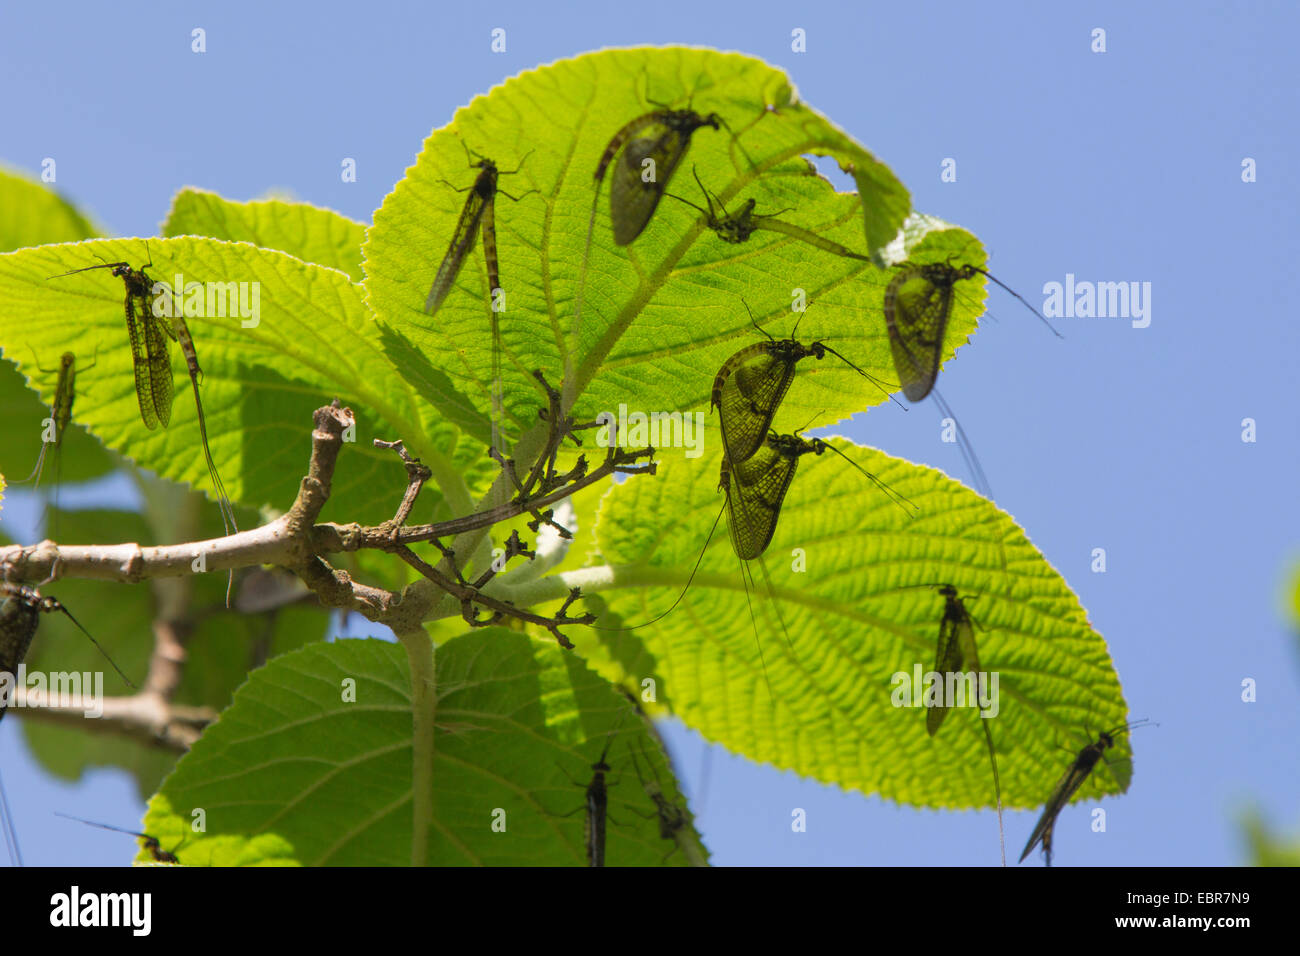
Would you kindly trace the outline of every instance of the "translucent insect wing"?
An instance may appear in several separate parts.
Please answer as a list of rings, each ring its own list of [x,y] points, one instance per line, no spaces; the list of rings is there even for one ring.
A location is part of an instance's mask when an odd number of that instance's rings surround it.
[[[896,275],[887,288],[884,301],[884,313],[896,372],[906,397],[914,403],[923,400],[933,387],[939,368],[945,331],[951,310],[953,292],[951,284],[938,284],[928,279],[920,269],[910,269]]]
[[[754,560],[764,552],[772,540],[783,503],[797,468],[798,458],[783,455],[765,445],[747,461],[724,464],[724,475],[729,470],[730,479],[727,486],[727,501],[730,533],[736,553],[743,560]]]
[[[773,353],[769,343],[764,342],[746,348],[729,359],[715,381],[712,402],[718,407],[725,453],[733,463],[747,460],[762,446],[777,410],[793,378],[796,363]]]
[[[961,622],[946,614],[941,622],[936,657],[935,671],[946,687],[946,674],[963,672],[962,644],[958,633]],[[946,698],[937,705],[927,708],[926,725],[928,735],[934,737],[947,715],[949,706]]]

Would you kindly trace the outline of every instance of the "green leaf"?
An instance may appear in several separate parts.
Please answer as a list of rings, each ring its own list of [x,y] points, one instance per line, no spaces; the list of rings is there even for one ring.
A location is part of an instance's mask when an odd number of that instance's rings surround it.
[[[434,320],[423,313],[426,296],[445,254],[476,171],[467,167],[465,148],[494,160],[503,171],[499,186],[520,200],[497,196],[495,221],[505,308],[500,314],[507,433],[517,435],[533,424],[543,398],[531,374],[541,368],[554,386],[564,374],[566,352],[573,358],[580,421],[623,405],[648,412],[707,408],[712,378],[730,353],[756,339],[741,296],[767,327],[788,333],[793,287],[802,288],[812,303],[799,335],[825,339],[873,374],[892,380],[892,363],[880,310],[890,273],[862,262],[823,253],[787,236],[762,231],[744,245],[726,245],[702,225],[696,210],[665,197],[643,235],[627,248],[615,247],[608,220],[608,174],[595,207],[592,175],[606,146],[624,124],[654,108],[649,99],[719,113],[731,129],[699,129],[667,191],[700,201],[690,167],[728,204],[755,197],[760,214],[795,207],[782,217],[865,253],[896,239],[910,205],[906,191],[886,168],[809,106],[793,101],[788,76],[752,58],[703,50],[672,48],[603,51],[528,71],[476,99],[428,139],[416,162],[379,209],[365,246],[367,302],[392,333],[396,367],[429,399],[486,442],[490,415],[491,339],[484,256],[479,247],[467,255],[454,288]],[[818,386],[790,399],[784,413],[797,417],[824,412],[827,421],[843,418],[885,398],[872,384],[830,360],[817,369]],[[862,195],[837,193],[802,156],[827,153],[854,167]],[[422,383],[440,374],[475,402],[477,424]],[[983,255],[967,233],[947,234],[931,254],[961,251],[980,265]],[[581,309],[581,332],[575,332],[574,314],[591,214],[595,216]],[[951,322],[950,349],[973,329],[973,314],[962,310]]]
[[[51,189],[18,171],[0,168],[0,207],[5,213],[0,219],[0,252],[49,243],[72,241],[102,235],[101,231],[71,203]]]
[[[1245,837],[1249,847],[1249,864],[1256,866],[1278,866],[1295,867],[1300,866],[1300,835],[1280,833],[1271,828],[1260,811],[1255,808],[1242,815],[1242,823]]]
[[[366,226],[331,210],[304,203],[276,199],[239,202],[225,199],[209,191],[186,187],[176,194],[162,231],[163,236],[197,235],[230,241],[242,241],[282,251],[308,262],[340,270],[356,281],[361,281],[361,247]]]
[[[60,353],[39,362],[50,371],[42,371],[30,352],[24,370],[28,379],[9,362],[0,362],[0,420],[11,424],[0,447],[0,472],[10,483],[21,482],[31,473],[39,456],[57,382]],[[59,482],[78,482],[100,477],[117,467],[118,461],[102,442],[75,422],[63,436],[61,447],[48,449],[40,478],[39,488],[51,494],[50,487]],[[73,410],[75,416],[81,406],[94,401],[94,396],[85,390],[85,376],[79,371],[76,377]],[[83,362],[90,364],[94,356],[86,355]]]
[[[603,649],[591,634],[575,631],[573,641],[613,681],[654,679],[660,696],[684,722],[737,753],[829,783],[913,805],[937,807],[987,807],[994,801],[984,737],[973,708],[954,708],[935,739],[926,735],[924,708],[894,706],[894,674],[932,671],[944,602],[931,586],[953,583],[975,619],[981,666],[999,675],[997,717],[989,718],[999,757],[1003,802],[1011,808],[1041,805],[1076,750],[1098,732],[1125,723],[1128,712],[1106,647],[1065,583],[1005,513],[941,473],[836,439],[834,445],[919,508],[913,520],[836,455],[804,456],[788,493],[774,540],[762,560],[775,591],[767,592],[761,567],[752,568],[758,590],[747,594],[738,562],[721,524],[682,603],[662,621],[617,638],[643,644],[639,657],[617,641]],[[635,477],[610,490],[599,513],[598,538],[613,581],[600,596],[623,627],[648,621],[667,610],[685,585],[723,502],[714,469],[668,456],[654,478]],[[1110,772],[1095,772],[1080,790],[1080,800],[1125,790],[1132,771],[1127,735],[1108,754]]]
[[[1297,567],[1292,576],[1292,581],[1290,590],[1289,613],[1291,627],[1300,634],[1300,567]]]
[[[2,351],[33,360],[28,370],[29,380],[40,393],[40,399],[24,387],[23,378],[7,363],[0,364],[0,419],[12,425],[26,421],[28,428],[10,427],[0,448],[0,474],[11,484],[26,477],[35,464],[42,442],[43,420],[48,414],[56,383],[61,352],[50,354],[40,360],[32,353],[22,354],[27,343],[15,339]],[[22,174],[0,168],[0,207],[6,212],[0,219],[0,252],[47,243],[73,241],[98,235],[99,231],[80,211],[52,190]],[[58,462],[51,448],[42,477],[42,486],[54,482],[56,470],[63,481],[81,481],[100,476],[117,465],[111,455],[82,429],[74,427],[65,435]],[[81,361],[87,364],[94,358],[87,354]],[[43,373],[37,365],[43,365],[52,371]]]
[[[218,711],[228,705],[236,687],[245,680],[248,670],[270,653],[288,650],[322,638],[329,616],[320,607],[285,607],[273,615],[253,617],[224,609],[226,574],[215,573],[187,578],[162,579],[145,586],[126,587],[116,582],[67,579],[43,587],[40,592],[59,598],[138,688],[146,679],[154,646],[153,626],[160,603],[178,616],[165,622],[185,639],[186,667],[172,701],[184,706],[206,706]],[[145,741],[114,734],[88,734],[81,728],[32,719],[21,721],[29,747],[45,769],[61,779],[78,780],[90,767],[120,766],[132,774],[142,797],[154,791],[177,757]],[[71,672],[103,674],[103,694],[121,697],[132,693],[99,651],[64,615],[45,614],[26,660],[29,673]],[[158,541],[158,536],[139,514],[124,511],[85,510],[61,514],[59,526],[81,541],[135,541],[146,547]],[[192,539],[213,536],[221,531],[216,511],[204,508],[201,526],[184,528]],[[197,496],[185,495],[168,513],[194,513]],[[176,487],[155,483],[152,492]]]
[[[148,587],[125,587],[113,582],[66,579],[41,588],[41,594],[56,597],[82,623],[113,661],[139,686],[145,679],[152,647],[153,598]],[[29,750],[47,772],[63,780],[79,780],[91,767],[118,766],[132,775],[142,796],[152,792],[175,761],[175,755],[145,741],[119,736],[87,733],[84,728],[26,718],[26,712],[17,711]],[[102,692],[109,697],[132,694],[100,652],[67,618],[58,613],[43,615],[25,662],[29,673],[88,673],[102,675]],[[90,536],[86,540],[150,541],[149,530],[138,514],[122,511],[90,510],[62,514],[59,525]]]
[[[144,828],[169,848],[185,840],[179,858],[189,865],[407,865],[412,857],[412,720],[409,667],[403,647],[386,642],[348,640],[307,646],[254,672],[231,706],[176,767],[150,805]],[[661,838],[653,804],[640,785],[629,753],[648,753],[668,798],[682,805],[660,753],[626,703],[573,655],[500,628],[487,628],[449,642],[437,651],[438,728],[433,749],[434,817],[428,840],[429,860],[435,864],[581,865],[585,862],[582,812],[583,790],[564,775],[585,782],[606,743],[611,767],[607,858],[610,865],[656,865],[673,847]],[[189,831],[194,812],[202,809],[207,830],[199,835]],[[344,700],[349,682],[355,682],[355,702]],[[494,819],[505,822],[504,832],[494,831]],[[667,862],[685,863],[681,852]]]
[[[312,411],[337,397],[358,415],[356,442],[348,446],[332,490],[328,513],[373,524],[390,517],[401,495],[400,461],[372,446],[372,438],[403,437],[410,449],[432,467],[441,488],[459,490],[455,507],[468,509],[462,483],[483,484],[490,464],[478,446],[467,443],[396,376],[361,299],[361,289],[340,272],[247,244],[185,238],[153,241],[123,240],[43,247],[0,256],[0,295],[8,305],[0,320],[0,341],[8,353],[17,341],[49,356],[74,347],[79,355],[99,348],[98,364],[78,382],[96,400],[78,404],[77,420],[144,468],[210,493],[189,382],[177,349],[172,349],[176,391],[171,426],[150,432],[139,417],[123,310],[123,283],[105,270],[48,278],[101,260],[154,263],[149,276],[159,281],[240,283],[259,290],[260,318],[245,328],[239,315],[188,318],[204,374],[201,388],[212,453],[232,499],[248,506],[289,507],[309,460]],[[395,489],[391,500],[374,492],[386,482]],[[428,496],[421,508],[437,507],[436,495]]]

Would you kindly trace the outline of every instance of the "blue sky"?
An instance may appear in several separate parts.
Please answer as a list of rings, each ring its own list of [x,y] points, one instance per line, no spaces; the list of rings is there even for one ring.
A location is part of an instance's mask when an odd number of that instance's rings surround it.
[[[598,47],[682,41],[751,53],[788,70],[803,97],[887,162],[911,190],[915,207],[971,229],[990,249],[990,271],[1035,302],[1053,280],[1151,282],[1151,325],[1135,329],[1127,319],[1061,318],[1062,342],[995,288],[989,302],[997,315],[943,372],[942,390],[974,441],[999,502],[1072,585],[1108,643],[1134,717],[1151,717],[1162,727],[1139,732],[1133,790],[1108,802],[1109,831],[1092,834],[1086,806],[1066,810],[1057,829],[1057,861],[1077,865],[1228,865],[1245,861],[1238,814],[1257,806],[1276,827],[1300,828],[1296,743],[1300,736],[1300,658],[1280,611],[1286,570],[1300,560],[1300,430],[1294,380],[1300,333],[1290,311],[1298,249],[1296,168],[1300,83],[1292,47],[1300,22],[1295,5],[938,3],[798,5],[755,1],[742,4],[436,4],[7,4],[0,13],[0,162],[34,171],[46,155],[58,158],[59,187],[117,235],[154,235],[176,188],[189,183],[245,200],[277,187],[367,222],[430,132],[473,96],[523,69]],[[698,822],[718,864],[996,864],[994,815],[911,810],[815,784],[714,750]],[[16,719],[0,723],[0,760],[28,862],[123,863],[133,841],[58,820],[51,809],[133,826],[143,811],[124,775],[100,771],[73,785],[50,780],[27,759]],[[965,475],[954,446],[939,443],[938,412],[926,405],[908,416],[887,405],[837,431],[895,454]],[[704,756],[699,737],[670,725],[667,733],[688,791],[700,793]],[[1015,859],[1036,817],[1008,814],[1008,852]],[[808,833],[790,833],[790,807],[808,810]],[[340,182],[340,158],[357,158],[359,182]],[[507,53],[489,52],[490,30],[507,29]],[[190,53],[192,27],[207,30],[207,54]],[[6,505],[6,529],[23,529],[22,508]],[[1258,681],[1257,703],[1239,700],[1244,677]],[[1090,572],[1091,551],[1106,548],[1107,573]],[[957,160],[957,182],[940,182],[942,160]],[[792,29],[806,30],[807,53],[791,52]],[[1242,419],[1256,419],[1257,442],[1241,441]],[[1093,29],[1106,30],[1106,53],[1091,52]],[[1242,182],[1244,158],[1256,160],[1257,182]]]

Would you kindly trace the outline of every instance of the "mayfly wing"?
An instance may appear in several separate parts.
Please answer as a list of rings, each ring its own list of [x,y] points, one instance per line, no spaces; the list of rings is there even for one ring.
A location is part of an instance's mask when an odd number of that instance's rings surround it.
[[[753,216],[753,227],[784,234],[810,245],[835,255],[867,262],[871,261],[868,256],[856,253],[844,246],[827,239],[814,232],[770,216]]]
[[[1043,830],[1041,836],[1041,845],[1044,857],[1046,867],[1050,868],[1052,859],[1055,816],[1047,824]],[[1022,856],[1021,861],[1025,858]]]
[[[746,460],[762,445],[767,436],[776,413],[793,380],[797,364],[810,355],[821,361],[829,352],[888,396],[889,391],[883,384],[837,351],[819,340],[806,345],[793,338],[775,339],[769,335],[766,340],[739,350],[725,362],[715,377],[711,390],[711,408],[718,407],[725,454],[733,463]],[[757,329],[763,331],[750,313],[750,318]]]
[[[70,351],[62,353],[54,401],[51,407],[51,416],[55,425],[55,449],[61,448],[65,432],[71,421],[75,390],[76,361],[74,353]]]
[[[946,674],[973,671],[982,682],[973,621],[955,587],[947,583],[936,588],[946,601],[940,625],[935,671],[946,678]],[[927,730],[930,736],[934,736],[947,713],[950,703],[945,699],[942,705],[930,708],[927,714]],[[982,685],[977,685],[976,693],[980,692]]]
[[[50,412],[42,427],[53,426],[48,438],[43,430],[41,448],[32,472],[19,483],[33,482],[35,487],[39,487],[45,461],[51,447],[56,457],[61,447],[66,427],[70,424],[72,406],[75,395],[75,355],[71,352],[63,352],[58,370],[54,398],[49,408]],[[48,371],[39,365],[39,360],[36,366],[43,371]]]
[[[884,298],[884,313],[896,370],[907,398],[914,402],[923,400],[933,387],[942,355],[943,339],[951,312],[956,283],[982,274],[1016,298],[1040,319],[1058,338],[1063,337],[1027,300],[984,269],[971,265],[955,267],[948,263],[937,262],[920,265],[905,263],[888,285]]]
[[[647,114],[628,124],[612,139],[598,167],[596,178],[599,182],[610,159],[622,146],[622,156],[615,166],[611,181],[610,205],[612,226],[616,245],[627,246],[639,236],[651,218],[674,172],[684,156],[695,131],[705,126],[718,130],[721,120],[715,113],[704,116],[690,109],[676,110],[663,109]]]
[[[124,311],[132,356],[135,387],[140,413],[145,426],[151,431],[159,427],[160,419],[155,401],[155,389],[163,388],[160,382],[156,386],[153,377],[155,366],[162,364],[154,360],[157,353],[166,354],[166,342],[151,316],[137,314],[137,299],[128,289],[124,302]],[[160,404],[166,409],[169,421],[170,409],[170,396]],[[168,361],[166,378],[170,386],[170,365]]]
[[[143,268],[134,270],[128,262],[106,262],[73,270],[50,278],[57,278],[106,267],[114,277],[122,279],[124,287],[124,311],[131,351],[136,394],[143,422],[149,430],[167,426],[170,416],[173,391],[172,377],[164,330],[152,312],[153,283]]]
[[[65,615],[91,642],[109,662],[125,683],[134,690],[135,685],[129,680],[99,643],[58,599],[42,596],[36,588],[0,580],[0,594],[4,594],[4,601],[0,605],[0,673],[16,674],[18,666],[24,661],[35,635],[41,613],[59,612]],[[0,712],[1,720],[9,702],[7,694]]]
[[[491,328],[491,392],[492,414],[492,446],[500,456],[505,456],[504,441],[501,431],[504,426],[503,384],[501,374],[501,353],[502,349],[499,313],[496,307],[496,298],[500,291],[499,263],[496,240],[494,197],[490,196],[485,201],[481,221],[482,244],[489,283],[489,316]]]
[[[885,292],[883,309],[896,372],[906,397],[913,402],[919,402],[928,395],[934,384],[939,368],[944,337],[951,311],[956,270],[940,263],[921,266],[907,266],[892,278]]]
[[[773,537],[783,503],[797,468],[799,453],[790,454],[789,446],[778,442],[792,436],[770,436],[768,441],[746,461],[731,462],[724,456],[720,485],[726,490],[729,532],[736,554],[742,560],[754,560],[765,551]]]
[[[956,588],[950,584],[936,586],[937,592],[945,598],[945,605],[940,624],[935,670],[945,682],[944,698],[937,706],[927,708],[926,720],[927,732],[932,738],[937,733],[951,705],[946,696],[947,674],[973,671],[976,675],[977,704],[982,706],[984,687],[975,636],[974,622]],[[1005,837],[1000,789],[1000,777],[997,764],[996,751],[987,719],[980,712],[979,721],[988,749],[995,790],[995,804],[998,816],[1001,859],[1005,867]]]
[[[711,392],[711,408],[718,408],[725,454],[733,463],[747,460],[764,444],[774,417],[794,377],[796,362],[811,352],[792,339],[756,343],[740,350],[726,361],[715,378]]]
[[[424,311],[430,315],[435,315],[449,292],[467,255],[473,247],[484,211],[495,195],[498,173],[495,164],[490,160],[483,159],[475,165],[481,170],[470,190],[447,251],[440,265],[426,300]]]
[[[1046,801],[1043,812],[1018,861],[1022,862],[1039,842],[1043,842],[1045,854],[1049,854],[1050,837],[1056,818],[1095,766],[1110,738],[1103,734],[1100,740],[1083,748],[1060,779]]]
[[[733,544],[738,555],[746,560],[760,556],[770,544],[783,503],[801,456],[810,453],[819,455],[829,450],[840,456],[884,492],[911,517],[915,505],[831,444],[821,439],[805,439],[797,435],[769,435],[765,443],[751,458],[742,462],[728,461],[724,454],[722,483],[728,493],[727,505]]]
[[[59,538],[59,524],[58,495],[61,482],[62,446],[66,430],[70,426],[75,395],[76,362],[74,353],[70,351],[62,353],[54,401],[51,407],[51,418],[55,433],[53,445],[54,465],[54,490],[50,505],[46,511],[47,517],[52,515],[51,531],[55,539]],[[46,447],[44,444],[39,458],[43,459]],[[35,484],[40,484],[38,474]]]
[[[4,599],[0,606],[0,675],[16,675],[20,664],[24,661],[35,635],[39,621],[41,597],[34,589],[3,581],[0,586]],[[6,690],[0,708],[0,720],[5,716],[13,689],[10,685]]]
[[[192,386],[203,451],[213,488],[217,496],[219,507],[227,534],[231,529],[238,530],[232,505],[210,451],[205,417],[200,395],[199,384],[202,374],[193,340],[184,318],[178,315],[172,321],[172,331],[179,344],[185,359]]]
[[[1092,771],[1098,762],[1104,759],[1105,751],[1114,747],[1116,734],[1145,725],[1148,721],[1144,720],[1099,733],[1096,741],[1090,742],[1077,753],[1070,766],[1058,781],[1045,803],[1043,811],[1019,859],[1022,863],[1038,842],[1042,843],[1045,856],[1050,866],[1051,837],[1057,817]]]
[[[176,336],[153,312],[153,282],[143,268],[133,269],[123,264],[113,270],[113,275],[122,278],[125,289],[124,306],[132,345],[138,403],[146,426],[151,430],[159,424],[164,428],[169,425],[174,393],[174,387],[167,336]],[[139,349],[143,344],[143,357]]]
[[[719,487],[725,494],[729,533],[739,562],[746,600],[764,679],[770,697],[775,698],[768,674],[752,597],[756,584],[750,561],[757,561],[762,572],[769,598],[788,645],[792,646],[762,554],[771,542],[784,498],[797,467],[798,455],[788,456],[782,452],[777,436],[772,436],[759,452],[745,462],[731,463],[724,454],[721,467]]]
[[[969,619],[964,620],[951,614],[946,610],[941,621],[934,670],[946,684],[946,674],[964,672],[963,640],[959,636],[959,630],[971,628]],[[946,693],[942,693],[940,701],[934,706],[927,707],[926,720],[927,733],[932,737],[936,734],[947,715],[950,705]]]
[[[495,219],[495,199],[500,175],[510,175],[522,167],[501,172],[492,159],[483,158],[469,165],[481,170],[471,186],[450,244],[436,275],[425,303],[425,313],[436,314],[456,280],[467,255],[471,252],[480,232],[489,286],[488,295],[492,355],[490,388],[492,405],[492,446],[499,456],[504,456],[503,420],[504,416],[501,371],[501,340],[497,298],[501,290]],[[507,193],[501,193],[512,199],[520,199]],[[471,153],[466,145],[467,158]]]

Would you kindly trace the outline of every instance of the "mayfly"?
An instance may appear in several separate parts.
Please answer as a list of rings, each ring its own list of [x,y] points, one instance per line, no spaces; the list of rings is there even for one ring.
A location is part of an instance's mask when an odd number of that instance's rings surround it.
[[[881,383],[833,348],[820,341],[804,344],[794,338],[801,316],[788,338],[778,340],[759,325],[750,311],[750,322],[769,339],[743,348],[728,358],[715,377],[711,391],[711,407],[719,410],[725,456],[734,464],[747,460],[762,446],[768,435],[773,419],[793,380],[796,363],[810,356],[820,360],[828,353],[835,356],[887,395],[887,391]]]
[[[515,202],[538,190],[531,189],[517,197],[498,187],[499,176],[516,174],[522,166],[523,160],[512,170],[499,170],[494,161],[485,157],[475,162],[467,146],[462,142],[470,168],[480,170],[473,184],[467,187],[457,187],[443,179],[443,182],[458,192],[469,192],[448,248],[440,264],[427,297],[424,311],[431,316],[436,315],[452,287],[480,232],[489,286],[489,308],[492,342],[492,400],[493,428],[492,445],[497,452],[502,453],[500,430],[504,413],[500,364],[501,342],[497,302],[501,291],[495,224],[495,196],[500,193]]]
[[[626,716],[626,712],[610,735],[599,758],[590,766],[594,773],[592,779],[585,787],[585,814],[584,837],[588,866],[601,867],[605,866],[606,833],[608,794],[606,776],[611,769],[606,760],[610,748]]]
[[[627,246],[640,235],[652,217],[673,174],[685,155],[695,131],[707,127],[716,131],[727,125],[718,113],[701,114],[690,107],[675,110],[646,98],[657,108],[628,122],[612,136],[600,158],[595,172],[592,201],[574,305],[574,317],[565,354],[563,404],[567,409],[574,399],[573,351],[581,345],[582,309],[590,251],[602,182],[607,168],[621,152],[621,158],[615,166],[610,189],[610,211],[613,234],[616,246]]]
[[[16,677],[19,666],[25,659],[35,635],[41,613],[62,612],[87,637],[112,665],[124,682],[131,688],[135,686],[117,666],[98,642],[56,598],[42,596],[36,588],[0,580],[0,593],[5,598],[0,604],[0,721],[4,717],[16,687]]]
[[[948,263],[908,264],[890,280],[885,292],[883,309],[895,367],[905,395],[911,402],[920,402],[930,393],[938,373],[946,330],[952,307],[955,284],[980,274],[993,281],[1020,301],[1046,324],[1058,338],[1063,337],[1024,298],[986,271],[973,265],[955,267]]]
[[[161,863],[176,864],[180,862],[174,853],[163,849],[158,838],[145,833],[111,825],[92,821],[55,811],[55,815],[91,826],[135,836],[144,841],[144,849],[149,852],[155,861]]]
[[[610,202],[611,220],[616,246],[627,246],[639,236],[651,218],[672,176],[688,149],[694,132],[705,127],[717,130],[726,124],[717,113],[701,114],[690,108],[672,109],[661,103],[658,108],[627,123],[613,135],[599,161],[594,177],[597,190],[611,161],[622,151],[622,158],[616,165],[611,181]]]
[[[748,595],[751,574],[748,562],[760,558],[771,542],[785,497],[792,482],[801,456],[810,453],[821,455],[828,449],[842,457],[881,489],[911,517],[912,503],[855,462],[833,445],[821,439],[804,439],[796,435],[778,435],[770,431],[760,449],[743,462],[733,463],[724,452],[718,489],[725,494],[725,500],[714,519],[702,548],[682,590],[667,609],[650,620],[633,625],[614,627],[592,626],[598,630],[625,631],[652,625],[670,614],[684,598],[701,566],[723,514],[728,514],[728,526],[733,548],[740,561]],[[764,578],[768,577],[766,566],[759,562]],[[772,590],[769,578],[768,591]]]
[[[134,269],[126,262],[107,262],[74,270],[50,278],[57,278],[95,269],[110,269],[113,276],[122,279],[125,289],[124,310],[132,355],[136,396],[143,423],[150,430],[169,425],[174,392],[173,376],[167,338],[179,342],[191,380],[204,456],[226,531],[238,530],[232,506],[211,454],[199,389],[202,374],[194,344],[184,317],[177,312],[177,303],[172,301],[164,312],[174,313],[167,317],[156,314],[154,309],[158,286],[144,271],[153,265],[151,258],[144,268]]]
[[[770,432],[761,448],[745,461],[733,462],[724,453],[719,488],[726,492],[730,534],[737,556],[745,561],[759,557],[771,542],[785,497],[793,480],[800,457],[809,453],[820,455],[829,450],[837,454],[865,476],[911,516],[912,503],[831,444],[821,439],[804,439],[796,434],[782,435]]]
[[[58,518],[57,497],[62,459],[61,450],[66,431],[71,423],[73,405],[75,398],[76,360],[73,352],[67,351],[62,354],[57,372],[54,398],[50,406],[50,414],[42,423],[42,445],[32,472],[23,482],[34,482],[33,487],[39,487],[46,456],[52,452],[54,459],[54,472],[55,498],[47,516],[51,513],[56,524],[52,535],[58,538],[57,525]],[[93,360],[90,364],[83,367],[82,372],[96,367],[97,361]],[[50,373],[37,360],[36,365],[41,372]]]
[[[635,752],[631,752],[634,768],[645,792],[651,799],[655,806],[654,815],[658,820],[660,839],[673,841],[674,846],[664,858],[664,862],[679,849],[684,849],[689,845],[682,835],[689,822],[686,810],[666,798],[659,780],[658,773],[645,750],[641,747],[642,755],[651,774],[651,779],[647,779],[642,771]]]
[[[58,456],[62,446],[66,429],[70,425],[75,392],[76,360],[73,352],[67,351],[62,354],[58,368],[54,399],[50,406],[50,416],[43,421],[42,446],[32,472],[22,483],[34,481],[35,487],[39,485],[46,457],[52,446],[56,464],[55,484],[58,484]],[[97,361],[92,361],[89,365],[82,367],[83,372],[95,367]],[[36,368],[45,373],[51,372],[38,363]]]
[[[760,229],[781,233],[832,254],[870,263],[870,257],[857,253],[814,232],[776,218],[783,213],[793,211],[791,206],[769,215],[758,215],[754,211],[758,201],[752,198],[746,200],[738,213],[728,213],[721,199],[706,189],[699,177],[697,170],[693,167],[693,175],[706,201],[707,209],[672,193],[667,194],[698,211],[704,216],[705,224],[724,242],[736,244],[748,241],[754,232]]]
[[[1065,773],[1060,779],[1046,801],[1043,812],[1018,861],[1022,863],[1036,845],[1042,842],[1046,865],[1051,866],[1051,839],[1057,817],[1100,760],[1104,760],[1104,752],[1114,746],[1114,736],[1121,732],[1146,725],[1144,720],[1099,733],[1097,740],[1088,744],[1080,750]]]
[[[821,439],[804,439],[796,434],[780,436],[771,431],[762,447],[744,462],[732,462],[724,452],[720,473],[719,490],[725,494],[724,508],[728,516],[728,530],[735,553],[740,561],[748,605],[753,577],[749,562],[758,560],[769,596],[774,597],[774,589],[762,556],[772,540],[784,501],[802,456],[809,453],[820,455],[829,449],[842,457],[884,492],[910,516],[911,503],[833,445]],[[749,609],[766,681],[766,669],[753,608],[749,603]],[[776,614],[790,646],[789,633],[778,609]]]
[[[959,674],[971,670],[982,680],[975,640],[973,621],[956,589],[950,583],[934,587],[945,600],[944,612],[941,619],[934,672],[940,675]],[[945,694],[942,702],[927,708],[926,721],[927,733],[932,737],[937,733],[952,705]],[[977,697],[983,693],[984,689],[981,683],[976,690]]]
[[[926,728],[929,736],[935,737],[953,702],[948,698],[949,674],[960,675],[972,670],[976,676],[976,704],[982,707],[986,692],[975,639],[975,627],[973,619],[954,586],[950,584],[936,585],[918,585],[922,587],[933,587],[945,600],[944,612],[941,618],[934,670],[940,677],[940,702],[926,708]],[[979,722],[987,744],[995,787],[995,801],[998,817],[1001,859],[1005,867],[1005,840],[1000,789],[1000,780],[995,750],[987,718],[980,714]]]

